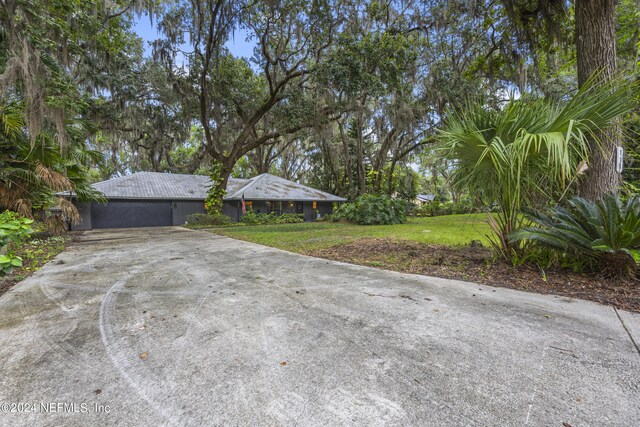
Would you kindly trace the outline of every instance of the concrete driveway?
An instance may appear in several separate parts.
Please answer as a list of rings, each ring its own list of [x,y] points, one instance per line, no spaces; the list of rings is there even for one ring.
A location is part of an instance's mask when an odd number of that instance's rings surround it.
[[[92,231],[46,266],[0,298],[0,424],[5,425],[325,425],[534,425],[538,426],[637,425],[640,419],[640,354],[631,337],[640,344],[640,316],[587,302],[384,271],[307,257],[183,228]]]

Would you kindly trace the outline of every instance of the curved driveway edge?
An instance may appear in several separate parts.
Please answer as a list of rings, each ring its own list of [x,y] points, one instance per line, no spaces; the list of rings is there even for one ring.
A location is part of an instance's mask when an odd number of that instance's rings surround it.
[[[640,420],[640,355],[633,341],[640,344],[640,316],[590,302],[387,271],[318,259],[183,228],[95,230],[0,298],[0,410],[0,425],[134,425],[489,425],[608,425],[631,426]]]

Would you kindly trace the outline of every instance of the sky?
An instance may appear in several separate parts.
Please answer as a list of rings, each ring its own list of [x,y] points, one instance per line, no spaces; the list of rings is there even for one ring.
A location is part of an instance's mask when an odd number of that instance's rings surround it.
[[[148,43],[162,37],[158,32],[157,22],[154,20],[153,25],[147,15],[142,15],[135,18],[134,31],[143,39],[144,53],[146,57],[151,56],[151,45]],[[248,33],[243,29],[238,29],[226,45],[226,46],[234,56],[248,59],[253,56],[253,50],[255,46],[254,42],[246,40]],[[191,49],[186,45],[183,50],[190,51]]]

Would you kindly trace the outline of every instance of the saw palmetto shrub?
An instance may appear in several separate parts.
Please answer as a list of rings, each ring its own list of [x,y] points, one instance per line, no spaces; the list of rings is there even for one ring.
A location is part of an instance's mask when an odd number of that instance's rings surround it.
[[[636,196],[630,198],[624,204],[617,195],[608,195],[596,203],[579,197],[572,198],[566,207],[558,206],[547,212],[524,210],[525,216],[535,225],[515,231],[511,236],[517,242],[528,241],[538,246],[552,249],[576,266],[584,270],[601,272],[609,276],[632,276],[637,274],[640,257],[640,197]]]

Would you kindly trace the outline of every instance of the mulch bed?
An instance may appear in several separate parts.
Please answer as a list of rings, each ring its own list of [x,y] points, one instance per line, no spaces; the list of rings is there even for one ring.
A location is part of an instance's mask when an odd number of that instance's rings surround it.
[[[566,269],[542,270],[536,266],[527,265],[515,267],[503,260],[494,261],[490,249],[482,247],[452,247],[424,244],[408,241],[388,239],[362,239],[355,242],[307,252],[308,255],[334,260],[404,272],[468,281],[489,285],[544,294],[552,294],[594,301],[600,303],[631,311],[640,312],[640,280],[616,280],[595,275],[578,274]]]
[[[36,239],[43,243],[36,245],[31,244],[29,240],[17,251],[17,255],[23,257],[23,268],[16,268],[8,275],[4,277],[0,277],[0,296],[6,292],[18,283],[35,272],[57,255],[64,250],[67,245],[71,242],[77,241],[82,232],[71,232],[64,235],[64,243],[49,243],[49,238],[54,237],[47,233],[34,233],[31,240]],[[27,252],[35,250],[41,250],[42,252],[37,254],[33,263],[28,261]],[[25,269],[28,265],[29,269]]]
[[[0,278],[0,295],[4,294],[7,291],[11,288],[18,282],[15,278],[9,277],[3,277],[5,278]]]

